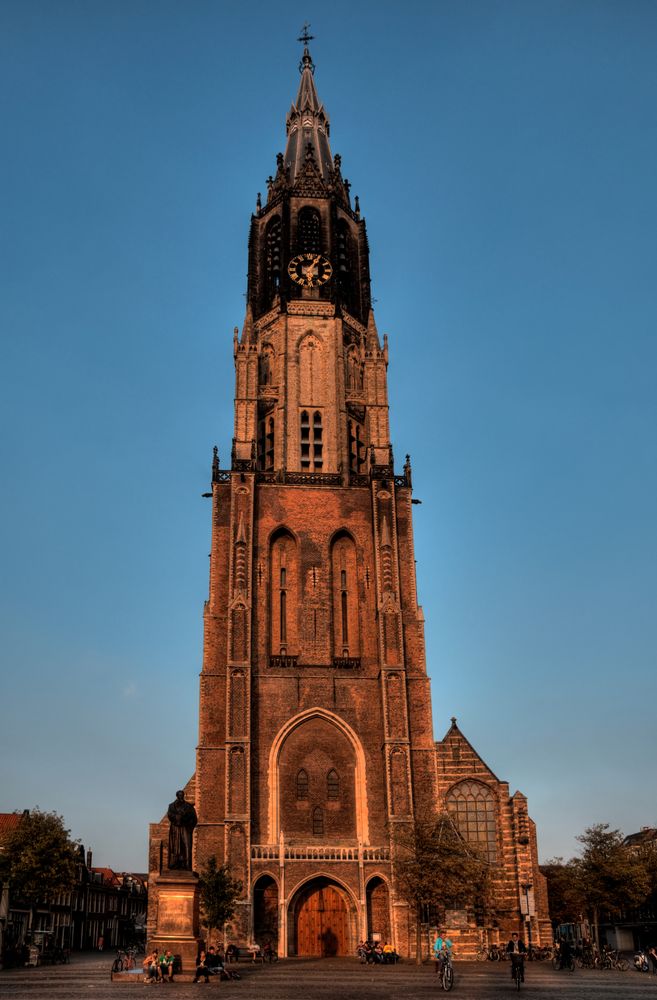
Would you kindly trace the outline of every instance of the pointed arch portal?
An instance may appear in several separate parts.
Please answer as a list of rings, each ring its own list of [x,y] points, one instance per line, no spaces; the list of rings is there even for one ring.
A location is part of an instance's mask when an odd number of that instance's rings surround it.
[[[300,956],[309,956],[329,958],[353,954],[355,949],[356,909],[354,902],[347,890],[338,882],[327,876],[318,876],[305,883],[294,893],[290,903],[288,924],[289,930],[288,953]]]

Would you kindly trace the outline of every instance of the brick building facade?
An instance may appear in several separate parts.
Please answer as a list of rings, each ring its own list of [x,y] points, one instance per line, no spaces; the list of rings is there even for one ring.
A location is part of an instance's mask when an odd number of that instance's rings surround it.
[[[395,891],[391,854],[394,826],[411,823],[416,810],[449,808],[464,834],[488,852],[504,917],[500,928],[478,929],[471,914],[453,914],[454,930],[466,947],[519,926],[523,899],[531,910],[535,942],[546,932],[547,911],[543,879],[538,870],[535,833],[524,797],[497,779],[454,724],[442,742],[434,741],[422,611],[416,594],[410,461],[395,472],[389,430],[386,338],[379,338],[371,306],[366,226],[329,144],[329,120],[315,90],[314,67],[305,45],[298,95],[287,116],[287,145],[268,184],[268,196],[251,218],[246,319],[240,336],[235,329],[235,418],[231,468],[222,471],[215,451],[212,474],[212,542],[209,597],[205,607],[197,767],[186,794],[196,805],[195,866],[215,853],[245,885],[233,933],[241,941],[273,938],[280,954],[353,954],[358,940],[377,932],[407,955],[413,948],[414,921]],[[162,869],[167,822],[151,826],[150,869],[154,876]],[[156,892],[151,894],[150,926],[155,927]]]

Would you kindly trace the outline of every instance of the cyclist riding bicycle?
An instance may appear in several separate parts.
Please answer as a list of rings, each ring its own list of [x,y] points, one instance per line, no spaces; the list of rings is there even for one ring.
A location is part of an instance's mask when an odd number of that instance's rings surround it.
[[[519,936],[517,932],[513,932],[511,938],[507,944],[506,951],[511,960],[511,979],[515,980],[515,970],[519,965],[521,982],[524,982],[524,959],[526,952],[526,948],[524,942]]]
[[[437,974],[441,972],[445,962],[451,955],[453,945],[450,939],[442,936],[441,930],[437,928],[435,937],[432,948],[435,963],[434,972]]]

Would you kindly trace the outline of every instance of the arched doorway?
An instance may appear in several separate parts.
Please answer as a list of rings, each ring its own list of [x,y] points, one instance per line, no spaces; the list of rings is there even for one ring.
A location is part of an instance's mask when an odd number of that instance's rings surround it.
[[[366,889],[367,916],[368,936],[371,941],[377,935],[377,939],[384,943],[391,940],[390,929],[390,915],[388,887],[381,877],[375,876],[368,883]]]
[[[278,885],[271,875],[263,875],[257,881],[254,887],[253,900],[253,918],[254,922],[253,935],[255,942],[263,945],[269,941],[275,949],[278,948]]]
[[[292,954],[319,957],[333,957],[353,954],[355,946],[353,940],[354,907],[345,889],[327,877],[322,876],[314,879],[302,886],[290,905]]]

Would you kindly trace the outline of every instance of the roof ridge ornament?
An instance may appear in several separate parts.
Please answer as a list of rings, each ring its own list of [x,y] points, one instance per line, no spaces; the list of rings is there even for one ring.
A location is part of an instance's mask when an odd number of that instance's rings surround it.
[[[309,52],[308,45],[309,41],[314,39],[315,36],[310,35],[308,31],[310,27],[310,23],[306,22],[301,29],[301,33],[297,40],[305,45],[302,58],[299,64],[299,72],[302,74],[307,67],[314,76],[315,66]]]

